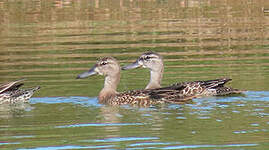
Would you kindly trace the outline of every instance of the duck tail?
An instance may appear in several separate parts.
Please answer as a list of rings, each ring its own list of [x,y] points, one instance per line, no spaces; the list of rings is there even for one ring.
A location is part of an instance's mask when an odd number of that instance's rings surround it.
[[[40,89],[42,87],[38,86],[34,88],[29,89],[32,90],[34,92]]]

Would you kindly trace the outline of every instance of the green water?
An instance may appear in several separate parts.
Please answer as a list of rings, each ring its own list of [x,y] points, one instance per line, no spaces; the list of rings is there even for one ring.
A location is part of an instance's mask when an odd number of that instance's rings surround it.
[[[251,1],[239,0],[235,1],[205,0],[117,0],[113,1],[85,0],[27,0],[21,1],[17,0],[9,1],[5,0],[0,2],[0,83],[6,82],[26,77],[25,87],[41,86],[41,90],[37,92],[28,104],[12,106],[0,105],[0,149],[7,149],[180,149],[235,149],[239,150],[258,149],[263,150],[269,148],[269,48],[269,14],[262,12],[263,8],[269,8],[269,1]],[[151,50],[159,53],[164,57],[165,67],[162,85],[166,86],[176,82],[213,79],[223,77],[228,77],[234,79],[227,85],[247,91],[241,96],[200,98],[193,100],[191,104],[155,106],[144,108],[125,106],[113,107],[98,104],[97,96],[103,85],[103,77],[97,76],[81,80],[75,80],[77,74],[87,70],[100,58],[106,56],[112,56],[118,59],[122,66],[133,61],[146,50]],[[149,71],[145,69],[122,71],[118,92],[144,88],[149,80]]]

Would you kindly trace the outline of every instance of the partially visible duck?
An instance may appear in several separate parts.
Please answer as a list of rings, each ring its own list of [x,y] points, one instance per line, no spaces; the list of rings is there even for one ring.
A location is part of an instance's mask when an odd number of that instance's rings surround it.
[[[23,79],[19,80],[18,80],[3,84],[0,85],[0,104],[8,104],[15,103],[28,102],[28,101],[32,96],[36,90],[40,89],[40,87],[39,86],[34,88],[24,89],[20,89],[20,88],[23,84],[24,83],[19,83],[25,80]]]

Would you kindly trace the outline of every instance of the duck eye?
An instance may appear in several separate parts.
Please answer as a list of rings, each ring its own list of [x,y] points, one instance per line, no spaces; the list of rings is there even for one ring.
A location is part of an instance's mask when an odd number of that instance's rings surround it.
[[[151,57],[147,56],[146,55],[145,60],[149,60],[150,58]]]
[[[106,65],[108,63],[106,62],[101,62],[100,66],[101,65]]]

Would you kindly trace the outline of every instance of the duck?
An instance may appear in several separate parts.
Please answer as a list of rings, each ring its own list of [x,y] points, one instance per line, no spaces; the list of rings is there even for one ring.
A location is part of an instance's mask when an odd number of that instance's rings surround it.
[[[21,86],[25,84],[24,83],[20,83],[26,79],[18,79],[20,80],[13,81],[3,84],[0,85],[0,104],[6,104],[23,103],[28,102],[30,98],[31,98],[35,91],[39,90],[40,88],[40,86],[34,87],[35,88],[24,89],[20,89]]]
[[[79,74],[76,78],[79,79],[87,78],[87,77],[95,75],[100,75],[105,77],[104,85],[98,96],[98,102],[102,104],[115,105],[128,105],[128,104],[140,106],[146,106],[158,104],[171,103],[184,103],[192,99],[194,96],[189,96],[181,95],[180,93],[184,86],[173,86],[166,88],[148,89],[134,90],[123,92],[117,92],[117,87],[120,81],[120,75],[121,67],[118,62],[114,57],[104,57],[99,60],[87,71]]]
[[[232,80],[233,79],[227,78],[218,78],[220,79],[207,80],[203,81],[199,81],[181,82],[170,85],[173,87],[179,86],[184,87],[182,90],[180,94],[183,95],[196,95],[197,97],[212,96],[221,96],[235,94],[240,94],[243,92],[240,90],[229,87],[223,86],[228,82]],[[161,83],[163,75],[164,69],[163,57],[159,54],[155,52],[151,51],[146,51],[148,52],[143,53],[136,61],[132,63],[122,67],[122,70],[128,70],[142,67],[150,70],[150,80],[145,89],[150,89],[161,88]],[[170,86],[166,87],[167,88]]]

